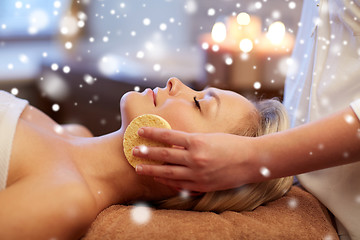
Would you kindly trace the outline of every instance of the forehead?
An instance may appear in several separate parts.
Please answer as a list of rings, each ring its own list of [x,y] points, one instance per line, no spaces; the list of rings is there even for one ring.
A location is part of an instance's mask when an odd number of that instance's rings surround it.
[[[237,127],[241,128],[242,125],[246,125],[250,124],[248,116],[255,111],[256,111],[255,106],[247,99],[241,95],[237,93],[231,91],[214,88],[208,88],[203,91],[213,91],[218,97],[220,101],[219,102],[218,110],[215,117],[215,121],[217,122],[217,125],[225,125],[226,128],[233,129]]]
[[[248,110],[248,111],[256,109],[255,108],[255,107],[248,99],[237,93],[232,91],[219,89],[217,88],[208,88],[203,91],[209,91],[214,92],[219,98],[222,106],[223,105],[228,106],[229,104],[241,109],[245,111]]]

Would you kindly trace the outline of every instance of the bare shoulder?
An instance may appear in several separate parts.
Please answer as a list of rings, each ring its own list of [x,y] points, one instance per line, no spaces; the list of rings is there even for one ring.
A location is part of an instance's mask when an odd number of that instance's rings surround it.
[[[27,122],[32,124],[33,126],[46,131],[50,132],[54,134],[61,135],[64,137],[71,136],[92,137],[93,135],[88,128],[82,125],[78,124],[65,124],[61,126],[52,119],[41,111],[35,107],[31,106],[27,106],[24,110],[21,116],[21,119]]]
[[[80,125],[66,125],[62,127],[44,113],[32,106],[27,106],[19,118],[12,146],[12,148],[8,180],[8,186],[34,171],[46,170],[47,164],[49,161],[53,162],[54,155],[63,159],[69,156],[65,156],[69,148],[68,139],[76,135],[90,137],[92,133]]]
[[[71,180],[67,181],[62,178],[50,177],[46,174],[39,176],[33,176],[22,179],[0,193],[0,205],[7,207],[0,210],[0,224],[3,230],[0,233],[0,239],[72,239],[81,237],[90,225],[96,216],[96,203],[90,192],[85,185],[78,181]]]
[[[92,137],[94,136],[89,129],[82,125],[78,124],[63,124],[65,125],[61,125],[64,130],[69,134],[73,136],[86,137]]]

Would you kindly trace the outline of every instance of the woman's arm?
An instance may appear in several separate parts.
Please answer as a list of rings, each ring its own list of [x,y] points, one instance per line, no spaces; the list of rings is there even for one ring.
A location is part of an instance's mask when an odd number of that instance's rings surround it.
[[[134,151],[134,155],[164,161],[175,165],[150,166],[142,165],[137,167],[137,173],[156,177],[157,181],[176,187],[196,191],[212,191],[238,187],[247,183],[297,174],[354,162],[360,160],[360,145],[359,120],[349,106],[347,109],[324,119],[282,132],[255,138],[241,137],[228,134],[189,134],[170,130],[146,128],[138,132],[141,136],[174,145],[180,146],[184,149],[164,148],[149,148],[147,152]]]
[[[303,125],[299,127],[275,134],[261,137],[255,147],[255,157],[261,161],[265,154],[272,154],[268,164],[263,163],[269,167],[272,174],[272,178],[299,174],[312,171],[336,166],[351,163],[360,160],[360,121],[349,106],[347,109],[331,116],[315,122]]]
[[[11,158],[8,173],[7,186],[5,190],[0,191],[0,239],[76,239],[80,237],[95,218],[99,208],[96,204],[94,197],[73,161],[73,156],[69,150],[70,146],[63,136],[67,136],[68,127],[62,128],[55,122],[43,113],[31,106],[27,106],[18,121],[14,138],[12,143]]]
[[[83,188],[71,183],[68,184],[58,183],[58,189],[52,180],[48,184],[44,184],[44,180],[40,177],[33,177],[31,178],[26,178],[14,184],[0,192],[0,224],[1,228],[0,235],[0,239],[76,239],[80,238],[95,217],[92,213],[91,209],[96,207],[91,205],[91,199],[84,193]]]

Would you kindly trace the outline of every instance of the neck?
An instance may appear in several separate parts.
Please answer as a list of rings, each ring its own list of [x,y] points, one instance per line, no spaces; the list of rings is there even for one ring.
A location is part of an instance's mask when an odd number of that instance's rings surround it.
[[[177,193],[174,190],[153,181],[153,179],[148,177],[138,176],[135,172],[134,168],[128,163],[123,152],[123,136],[124,132],[121,129],[110,134],[93,138],[77,138],[72,141],[74,161],[88,185],[90,190],[95,198],[100,209],[103,209],[113,204],[120,203],[128,203],[137,200],[158,200],[167,198],[175,195]]]

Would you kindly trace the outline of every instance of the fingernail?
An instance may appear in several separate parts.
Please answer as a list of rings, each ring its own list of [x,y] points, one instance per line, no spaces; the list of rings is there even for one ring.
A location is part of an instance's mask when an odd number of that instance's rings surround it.
[[[138,172],[142,172],[143,168],[142,166],[137,165],[135,169],[137,173]]]
[[[138,147],[134,147],[133,150],[133,155],[136,155],[140,152]]]
[[[148,147],[144,145],[141,145],[139,148],[140,152],[145,155],[146,154],[148,154],[149,150],[148,152]]]
[[[138,135],[143,135],[144,133],[144,131],[141,127],[138,131]]]

